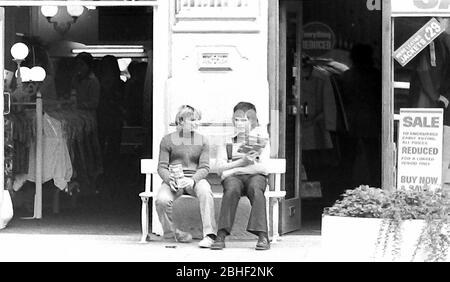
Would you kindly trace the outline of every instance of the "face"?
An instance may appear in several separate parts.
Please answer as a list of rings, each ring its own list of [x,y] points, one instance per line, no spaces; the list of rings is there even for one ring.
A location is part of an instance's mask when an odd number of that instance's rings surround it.
[[[181,124],[183,131],[187,132],[191,132],[197,130],[199,125],[199,121],[198,117],[194,116],[192,116],[187,118],[181,122]]]
[[[245,113],[239,110],[234,113],[233,118],[233,123],[237,134],[238,133],[243,133],[247,131],[256,126],[257,122],[256,112],[254,110],[250,110]]]
[[[24,90],[28,95],[32,95],[36,94],[36,93],[38,89],[38,83],[36,82],[25,82],[27,83],[23,83]]]
[[[83,60],[77,59],[75,65],[76,74],[77,76],[84,77],[88,75],[89,73],[89,68],[88,66]]]

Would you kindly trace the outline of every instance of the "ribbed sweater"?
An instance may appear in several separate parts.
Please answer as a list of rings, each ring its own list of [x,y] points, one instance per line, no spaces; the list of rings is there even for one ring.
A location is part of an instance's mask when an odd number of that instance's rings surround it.
[[[210,168],[209,163],[209,145],[207,139],[199,133],[193,132],[186,134],[184,134],[179,130],[163,137],[160,144],[160,148],[158,168],[158,173],[165,183],[169,184],[170,178],[169,165],[174,164],[182,164],[184,174],[188,177],[191,177],[196,183],[207,176]]]

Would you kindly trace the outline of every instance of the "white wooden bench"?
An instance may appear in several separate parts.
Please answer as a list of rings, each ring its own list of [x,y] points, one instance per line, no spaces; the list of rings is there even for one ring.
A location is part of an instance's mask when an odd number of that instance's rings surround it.
[[[155,197],[162,181],[157,172],[158,161],[151,159],[141,159],[141,173],[146,175],[145,182],[145,191],[139,194],[142,201],[141,217],[142,235],[140,242],[144,243],[149,241],[149,212],[148,203],[150,198],[152,198],[152,228],[151,232],[158,235],[163,235],[162,227],[157,215],[155,205]],[[266,209],[270,235],[272,242],[274,242],[280,239],[279,231],[278,227],[279,223],[279,200],[285,197],[286,192],[281,190],[281,174],[286,173],[286,163],[285,159],[271,159],[267,164],[268,173],[273,176],[274,185],[272,191],[269,183],[265,193],[266,199]],[[214,194],[214,198],[222,198],[223,194],[215,192]],[[270,221],[270,211],[272,207],[272,216]],[[152,181],[153,183],[153,190],[152,187]]]

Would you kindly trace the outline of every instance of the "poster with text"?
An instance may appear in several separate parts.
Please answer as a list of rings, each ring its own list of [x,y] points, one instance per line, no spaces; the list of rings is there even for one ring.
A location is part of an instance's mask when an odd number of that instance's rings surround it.
[[[426,187],[433,190],[441,186],[442,178],[442,155],[443,133],[443,110],[438,108],[407,108],[405,109],[400,109],[399,132],[398,138],[397,189],[414,190],[422,190]]]

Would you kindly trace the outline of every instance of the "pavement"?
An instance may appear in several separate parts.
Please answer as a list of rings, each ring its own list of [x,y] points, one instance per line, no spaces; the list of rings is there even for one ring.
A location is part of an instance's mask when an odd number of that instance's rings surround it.
[[[256,239],[250,237],[234,236],[227,237],[226,248],[222,250],[214,250],[199,248],[197,239],[190,243],[179,243],[151,234],[149,243],[139,243],[141,234],[138,210],[130,213],[87,213],[83,215],[64,212],[57,215],[46,215],[41,219],[26,219],[17,214],[6,228],[0,231],[0,262],[14,261],[25,262],[169,262],[177,261],[184,262],[294,262],[327,261],[326,256],[322,255],[321,244],[320,227],[316,222],[298,231],[282,235],[280,241],[272,242],[270,250],[262,251],[255,250]]]
[[[283,236],[281,241],[272,244],[271,249],[266,251],[257,251],[253,249],[256,241],[228,239],[226,249],[220,250],[201,249],[197,245],[198,239],[191,243],[179,243],[164,241],[158,237],[147,243],[140,244],[138,234],[128,236],[124,235],[85,235],[73,234],[69,235],[63,234],[8,234],[0,234],[0,261],[27,262],[176,262],[201,262],[205,261],[212,262],[290,262],[323,261],[323,257],[320,253],[320,236],[292,235]]]
[[[241,200],[231,236],[227,237],[226,248],[222,250],[203,249],[198,247],[199,238],[190,243],[177,243],[172,240],[165,240],[151,233],[150,243],[139,243],[141,235],[140,210],[140,199],[136,196],[141,186],[134,191],[128,192],[113,198],[103,197],[80,197],[76,207],[71,207],[69,199],[61,198],[61,210],[59,214],[52,214],[50,193],[44,193],[43,219],[26,219],[33,214],[24,204],[21,208],[16,204],[14,217],[5,229],[0,230],[0,261],[42,261],[46,262],[57,261],[88,261],[162,262],[180,261],[187,262],[217,261],[228,262],[276,262],[327,261],[321,250],[320,216],[310,222],[305,222],[300,230],[282,235],[280,241],[272,242],[270,251],[255,251],[256,237],[245,230],[250,205],[245,197]],[[190,226],[187,231],[195,231],[200,227],[198,214],[192,217],[184,216],[197,209],[195,201],[179,201],[179,212],[174,202],[174,222],[181,221]]]

